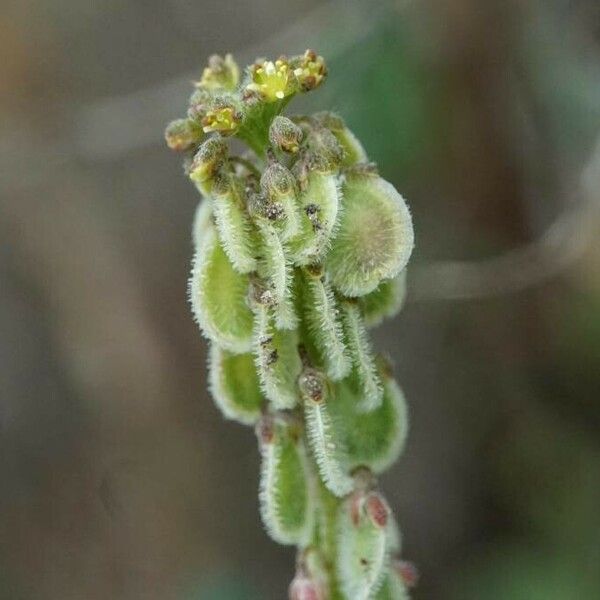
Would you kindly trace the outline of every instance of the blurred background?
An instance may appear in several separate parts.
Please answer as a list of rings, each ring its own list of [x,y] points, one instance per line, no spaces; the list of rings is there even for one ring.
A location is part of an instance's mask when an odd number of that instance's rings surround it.
[[[418,241],[409,272],[410,300],[398,319],[375,332],[376,344],[391,353],[411,407],[412,428],[406,453],[381,482],[404,530],[405,556],[417,563],[423,575],[415,599],[466,600],[563,600],[600,598],[600,5],[593,0],[332,0],[93,0],[0,0],[0,599],[5,600],[236,600],[283,599],[293,570],[293,552],[269,541],[259,523],[257,501],[258,456],[253,432],[223,420],[206,392],[206,346],[190,316],[185,294],[191,254],[191,222],[198,195],[183,175],[180,160],[166,149],[161,136],[166,121],[183,114],[191,87],[210,53],[232,51],[241,62],[314,48],[327,58],[331,74],[325,87],[292,105],[292,110],[335,109],[345,117],[383,173],[410,200]]]

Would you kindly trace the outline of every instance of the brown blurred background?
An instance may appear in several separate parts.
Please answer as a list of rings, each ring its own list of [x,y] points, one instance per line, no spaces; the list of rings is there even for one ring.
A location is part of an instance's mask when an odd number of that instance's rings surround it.
[[[253,432],[223,420],[206,393],[205,347],[186,303],[191,221],[198,196],[161,140],[165,122],[183,113],[190,86],[210,53],[233,51],[243,64],[260,55],[300,52],[312,46],[328,59],[331,74],[326,86],[291,109],[337,109],[363,141],[370,155],[411,203],[418,242],[409,276],[410,301],[399,319],[375,332],[376,343],[391,354],[411,407],[412,429],[406,453],[382,481],[404,531],[405,555],[418,563],[423,577],[415,599],[465,600],[576,600],[600,598],[600,139],[600,5],[593,0],[376,0],[236,0],[0,0],[0,599],[5,600],[228,600],[283,599],[293,566],[293,553],[270,542],[260,527],[257,509],[257,455]]]

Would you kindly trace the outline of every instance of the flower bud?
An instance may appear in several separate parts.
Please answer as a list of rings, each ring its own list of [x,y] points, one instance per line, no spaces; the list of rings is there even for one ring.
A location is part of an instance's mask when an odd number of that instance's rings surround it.
[[[227,54],[224,58],[215,54],[210,57],[208,61],[208,66],[204,69],[201,80],[195,86],[205,90],[224,90],[233,91],[237,86],[239,82],[239,68],[231,54]]]
[[[309,467],[303,442],[295,424],[278,415],[265,415],[257,427],[261,456],[261,470],[259,498],[262,521],[269,535],[278,543],[285,544],[306,545],[312,535],[314,510],[312,500]]]
[[[309,130],[307,138],[307,143],[312,169],[327,173],[337,172],[344,160],[344,149],[332,132],[323,127],[316,127]]]
[[[274,149],[278,149],[284,152],[293,154],[297,152],[303,137],[303,133],[301,128],[288,118],[283,116],[276,116],[271,123],[269,130],[269,140]]]
[[[199,143],[203,136],[202,129],[189,119],[178,119],[170,122],[165,131],[165,140],[169,148],[176,151],[184,151],[192,148]]]
[[[284,166],[277,162],[271,162],[263,173],[260,183],[264,198],[269,202],[265,203],[265,212],[271,221],[278,221],[275,225],[283,241],[287,240],[298,234],[300,227],[300,216],[297,209],[296,192],[296,181],[291,172]]]
[[[261,188],[266,197],[272,200],[278,200],[293,195],[296,185],[294,177],[290,171],[285,166],[280,163],[273,161],[267,167],[261,177]]]
[[[334,113],[324,111],[313,115],[314,121],[323,127],[327,128],[337,139],[344,151],[343,159],[341,164],[345,167],[368,161],[367,154],[359,140],[347,126],[341,117]]]
[[[203,184],[213,179],[218,171],[222,166],[227,158],[228,154],[227,146],[223,139],[219,137],[211,137],[202,144],[194,156],[189,171],[189,177],[196,183]]]
[[[362,296],[376,289],[382,280],[395,277],[406,265],[413,249],[414,237],[411,216],[405,202],[392,185],[378,176],[361,172],[354,172],[347,175],[342,187],[344,210],[340,219],[336,240],[326,258],[326,267],[331,277],[333,285],[343,294],[351,297]]]
[[[326,401],[327,393],[327,382],[322,373],[312,368],[306,368],[302,373],[298,379],[298,385],[302,399],[308,401],[318,404]]]
[[[213,96],[208,90],[200,88],[195,90],[190,97],[188,103],[188,109],[187,114],[188,118],[199,124],[200,124],[210,107],[212,102]]]
[[[295,57],[291,62],[294,75],[302,92],[307,92],[312,90],[319,86],[327,75],[327,69],[323,57],[318,55],[312,50],[306,50],[302,56]]]
[[[248,425],[256,423],[260,417],[264,398],[261,392],[252,354],[234,354],[223,349],[213,343],[211,347],[209,362],[209,387],[216,404],[226,418]]]
[[[331,419],[327,399],[328,384],[323,374],[313,368],[305,368],[298,380],[298,386],[300,394],[304,401],[304,411],[307,434],[312,452],[318,467],[321,478],[330,492],[339,497],[346,495],[352,490],[353,480],[345,471],[345,452],[339,440],[338,434]]]

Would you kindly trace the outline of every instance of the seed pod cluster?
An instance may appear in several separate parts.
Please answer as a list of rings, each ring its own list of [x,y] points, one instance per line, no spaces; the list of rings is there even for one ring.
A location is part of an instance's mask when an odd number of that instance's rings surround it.
[[[289,589],[291,598],[335,599],[408,598],[407,586],[399,573],[400,533],[393,515],[374,478],[396,460],[404,445],[408,425],[405,399],[386,362],[372,351],[367,329],[398,313],[405,297],[407,264],[415,241],[408,206],[394,187],[380,176],[359,141],[340,117],[327,111],[308,116],[283,116],[283,110],[294,96],[317,88],[328,74],[323,58],[309,50],[299,56],[257,61],[242,74],[232,57],[211,57],[191,97],[186,117],[169,124],[165,137],[170,148],[185,153],[186,172],[203,197],[197,209],[193,227],[194,259],[189,291],[193,315],[210,344],[209,383],[215,402],[226,418],[255,427],[261,456],[260,495],[261,518],[268,533],[276,542],[298,546],[297,573]],[[243,154],[234,154],[230,138],[237,138],[249,147]]]

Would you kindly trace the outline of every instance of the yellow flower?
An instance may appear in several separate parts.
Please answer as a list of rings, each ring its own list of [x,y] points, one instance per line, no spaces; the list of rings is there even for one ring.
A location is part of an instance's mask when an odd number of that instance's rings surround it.
[[[246,90],[259,94],[262,98],[268,102],[274,102],[282,99],[296,91],[289,64],[285,59],[281,58],[276,61],[265,61],[254,65],[250,68],[251,82],[246,86]]]
[[[242,117],[241,113],[233,105],[226,103],[218,103],[208,110],[202,120],[202,128],[205,133],[214,132],[218,132],[224,135],[232,135],[238,130]]]

